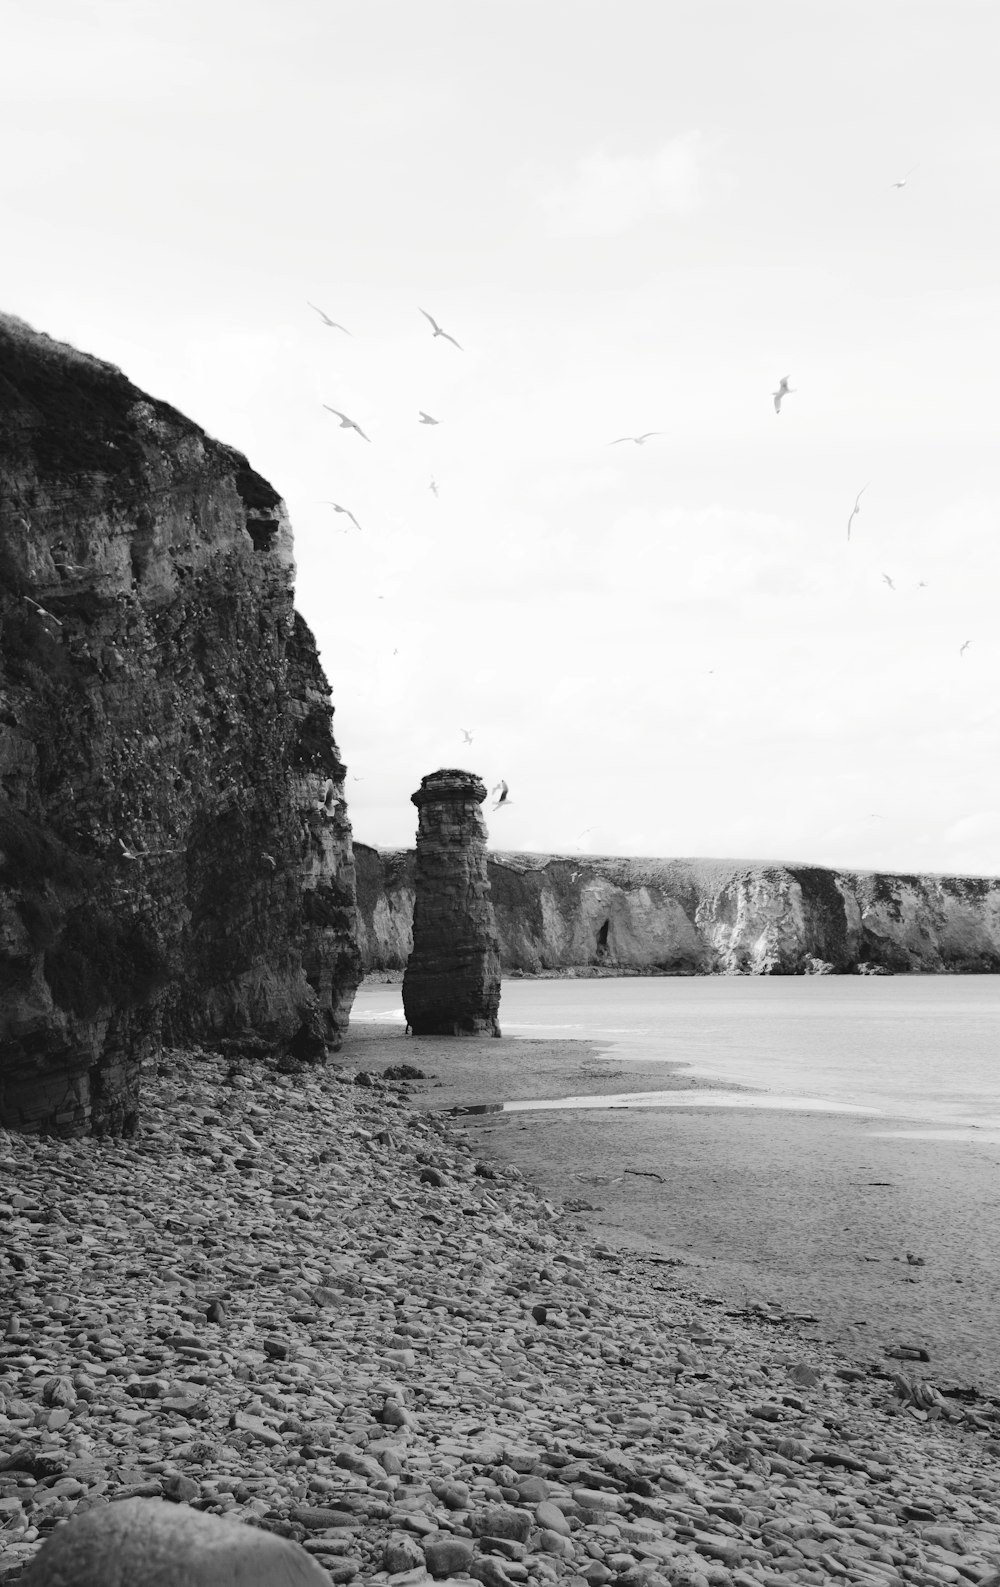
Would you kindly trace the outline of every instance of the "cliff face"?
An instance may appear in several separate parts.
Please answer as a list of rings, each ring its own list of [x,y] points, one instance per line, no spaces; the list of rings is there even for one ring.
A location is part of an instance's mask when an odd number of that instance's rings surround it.
[[[580,970],[656,974],[776,974],[886,972],[1000,972],[1000,879],[842,872],[815,867],[744,862],[573,857],[493,853],[488,869],[505,973]],[[410,948],[413,901],[413,855],[402,851],[382,851],[356,844],[361,943],[365,971],[402,969]]]
[[[213,440],[179,413],[135,388],[119,371],[0,316],[0,1122],[22,1128],[128,1130],[136,1117],[141,1066],[161,1042],[257,1038],[311,1057],[340,1042],[359,975],[352,848],[330,698],[311,634],[293,609],[292,535],[282,501],[240,454]]]

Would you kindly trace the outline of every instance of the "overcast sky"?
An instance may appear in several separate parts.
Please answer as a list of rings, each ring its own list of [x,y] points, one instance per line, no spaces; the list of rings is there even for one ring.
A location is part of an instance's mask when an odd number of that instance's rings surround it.
[[[295,527],[299,607],[315,631],[331,685],[356,839],[410,846],[419,778],[439,766],[462,766],[510,786],[508,807],[488,817],[493,847],[540,851],[770,858],[888,869],[1000,872],[1000,118],[996,82],[1000,16],[992,3],[904,0],[275,0],[7,0],[0,74],[0,307],[119,366],[137,383],[243,451],[287,500]],[[372,439],[341,428],[322,402],[350,414]],[[776,416],[771,394],[786,374],[793,389]],[[420,305],[462,344],[434,338]],[[352,334],[325,327],[310,300]],[[644,445],[609,443],[655,429]],[[362,531],[323,502],[348,506]]]

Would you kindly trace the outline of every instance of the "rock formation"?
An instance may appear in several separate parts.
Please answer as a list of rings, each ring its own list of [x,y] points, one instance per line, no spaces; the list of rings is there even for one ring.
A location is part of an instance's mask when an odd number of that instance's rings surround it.
[[[504,973],[677,974],[934,973],[1000,973],[1000,879],[836,871],[814,866],[728,861],[645,859],[492,853],[487,861]],[[356,843],[362,955],[366,971],[401,969],[409,951],[414,895],[413,852],[378,850]]]
[[[440,770],[423,778],[419,790],[411,796],[419,812],[416,856],[412,946],[403,981],[402,995],[405,1016],[414,1035],[488,1032],[499,1037],[500,962],[499,947],[486,864],[486,830],[480,808],[487,791],[479,777],[461,770]]]
[[[128,1131],[136,1120],[141,1066],[165,1043],[264,1041],[308,1058],[339,1044],[359,975],[353,861],[329,692],[311,634],[293,609],[292,531],[278,493],[241,456],[107,365],[4,317],[0,320],[0,1123],[26,1129]]]
[[[143,1587],[331,1587],[331,1576],[298,1543],[234,1519],[196,1510],[189,1505],[135,1496],[77,1514],[51,1532],[29,1566],[21,1587],[130,1587],[141,1582]]]

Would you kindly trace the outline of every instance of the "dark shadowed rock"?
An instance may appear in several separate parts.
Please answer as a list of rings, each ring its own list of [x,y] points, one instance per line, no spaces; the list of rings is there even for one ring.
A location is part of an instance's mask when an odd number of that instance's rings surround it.
[[[49,1537],[21,1579],[22,1587],[330,1587],[330,1576],[304,1549],[267,1531],[196,1511],[184,1505],[145,1499],[130,1499],[96,1509],[61,1526]]]

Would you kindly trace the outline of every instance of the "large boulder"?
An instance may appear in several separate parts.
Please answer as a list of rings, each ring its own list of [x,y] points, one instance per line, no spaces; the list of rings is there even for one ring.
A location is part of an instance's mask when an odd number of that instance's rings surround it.
[[[51,1534],[21,1577],[21,1587],[331,1587],[329,1574],[298,1544],[243,1523],[198,1512],[186,1505],[136,1497],[104,1506],[68,1521]]]

